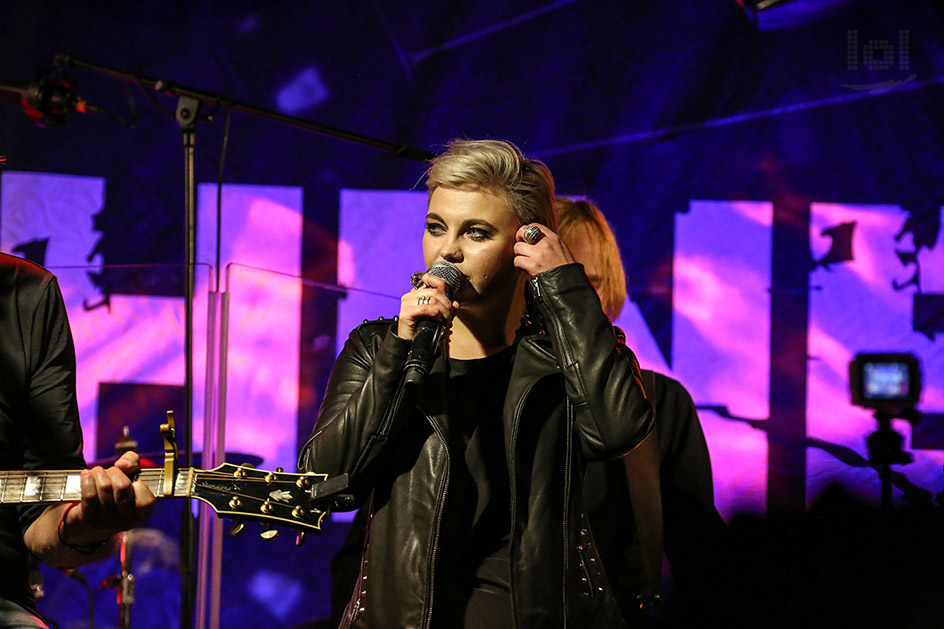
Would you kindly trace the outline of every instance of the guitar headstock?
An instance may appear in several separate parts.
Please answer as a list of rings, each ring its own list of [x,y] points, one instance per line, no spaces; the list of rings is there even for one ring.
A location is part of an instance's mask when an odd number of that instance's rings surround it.
[[[211,470],[192,470],[191,491],[190,495],[207,503],[215,510],[218,516],[240,520],[249,520],[289,527],[304,532],[311,531],[320,532],[322,520],[328,512],[330,496],[319,495],[319,490],[328,479],[328,475],[312,473],[301,474],[285,473],[279,468],[273,472],[225,463]],[[332,494],[347,488],[346,477],[335,477],[329,485]]]

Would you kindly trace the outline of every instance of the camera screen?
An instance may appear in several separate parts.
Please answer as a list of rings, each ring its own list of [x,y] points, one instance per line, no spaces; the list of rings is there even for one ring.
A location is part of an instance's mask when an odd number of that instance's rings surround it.
[[[866,400],[887,400],[908,399],[910,379],[908,363],[900,362],[866,362],[863,366],[863,392]]]
[[[887,413],[913,410],[918,403],[921,389],[921,381],[920,366],[917,359],[913,354],[899,353],[859,353],[849,365],[850,389],[853,404]]]

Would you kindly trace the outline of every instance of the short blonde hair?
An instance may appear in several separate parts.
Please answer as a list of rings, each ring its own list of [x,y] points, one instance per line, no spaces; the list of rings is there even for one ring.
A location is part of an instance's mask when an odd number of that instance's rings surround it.
[[[558,235],[568,245],[573,241],[581,227],[586,227],[593,238],[597,241],[593,247],[598,265],[601,271],[599,285],[595,287],[600,298],[605,314],[613,321],[619,316],[627,297],[626,278],[618,245],[611,227],[599,209],[591,202],[558,197],[556,203],[559,224]]]
[[[426,173],[426,183],[429,196],[439,187],[480,189],[503,197],[521,224],[539,223],[556,231],[556,220],[554,208],[554,186],[553,177],[548,168],[538,160],[526,158],[517,146],[507,141],[495,140],[468,140],[456,139],[449,142],[445,151],[433,159]]]

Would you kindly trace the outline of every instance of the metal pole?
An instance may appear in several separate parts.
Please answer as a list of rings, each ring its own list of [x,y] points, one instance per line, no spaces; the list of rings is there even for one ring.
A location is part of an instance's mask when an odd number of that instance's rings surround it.
[[[185,346],[184,421],[181,445],[185,454],[185,467],[193,468],[193,348],[194,342],[193,309],[195,274],[196,224],[196,200],[194,158],[195,130],[200,104],[196,99],[183,97],[179,100],[176,115],[183,134],[185,203],[185,240],[184,244],[185,264]],[[189,629],[193,627],[194,594],[194,560],[195,554],[194,531],[194,521],[189,504],[185,504],[181,517],[180,544],[181,602],[180,629]]]

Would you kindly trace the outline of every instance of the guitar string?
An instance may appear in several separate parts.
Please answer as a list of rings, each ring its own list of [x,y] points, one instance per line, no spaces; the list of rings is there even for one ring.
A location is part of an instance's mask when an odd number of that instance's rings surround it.
[[[45,494],[67,486],[69,478],[82,471],[81,469],[69,470],[37,471],[13,471],[3,475],[7,480],[3,485],[3,493],[8,490],[25,489],[28,480],[42,479],[41,493]],[[207,470],[190,469],[197,472],[207,480],[238,480],[247,484],[290,485],[296,485],[297,478],[305,478],[313,476],[322,476],[326,479],[328,475],[320,474],[299,474],[289,475],[295,478],[277,478],[268,480],[259,477],[238,479],[234,477],[232,473]],[[140,471],[136,479],[149,483],[163,480],[164,471],[154,468]],[[194,481],[194,486],[209,487],[198,479]],[[178,479],[186,473],[187,468],[178,471]]]
[[[257,484],[264,483],[271,485],[296,485],[292,479],[276,479],[268,482],[264,478],[242,479],[234,479],[231,473],[204,471],[204,475],[220,480],[239,480]],[[65,470],[61,471],[45,471],[14,473],[13,476],[22,476],[27,480],[34,478],[42,478],[46,481],[51,480],[60,481],[64,476],[66,480],[80,470]],[[312,507],[307,515],[315,515],[318,519],[318,526],[309,524],[297,519],[291,520],[281,517],[277,514],[261,514],[269,519],[283,522],[289,525],[314,527],[316,530],[320,530],[320,522],[327,513],[323,510]],[[162,480],[163,470],[155,469],[148,469],[139,471],[138,478],[145,477],[157,481]],[[267,500],[247,494],[236,492],[233,496],[240,497],[249,501],[263,502]],[[45,481],[42,488],[43,495],[55,487]],[[286,507],[291,505],[275,499],[275,507]],[[195,480],[194,485],[198,487],[208,488],[212,487]],[[315,474],[307,474],[305,475],[294,475],[298,477],[309,477]],[[144,479],[146,483],[148,479]]]
[[[35,501],[39,502],[49,495],[59,493],[63,498],[69,477],[74,476],[75,472],[61,471],[63,472],[54,471],[31,475],[27,473],[23,480],[40,478],[44,481]],[[231,474],[220,472],[207,472],[203,474],[205,481],[195,480],[193,486],[208,489],[213,489],[205,480],[237,480],[247,485],[255,485],[264,484],[278,488],[280,486],[296,486],[296,482],[291,479],[276,479],[267,481],[263,478],[253,478],[235,479]],[[156,482],[161,481],[163,472],[159,470],[149,470],[140,472],[138,478],[147,483],[151,481]],[[240,492],[231,492],[231,495],[243,498],[249,501],[266,502],[270,497],[263,498]],[[26,481],[21,484],[8,484],[5,490],[13,489],[15,494],[17,489],[26,489]],[[282,501],[275,499],[275,504],[284,505]],[[33,502],[24,498],[23,502]]]
[[[41,479],[46,480],[59,480],[82,473],[83,469],[78,468],[71,470],[0,471],[0,482],[10,479],[19,480]],[[216,478],[232,478],[252,482],[269,482],[263,477],[243,478],[239,479],[233,476],[232,472],[220,472],[212,470],[200,470],[196,468],[179,468],[177,472],[178,477],[192,471],[202,476]],[[270,482],[291,483],[296,482],[298,478],[323,477],[328,478],[326,474],[289,474],[290,478],[277,478]],[[146,477],[162,477],[164,473],[162,469],[151,468],[137,472],[137,478]]]

